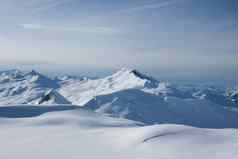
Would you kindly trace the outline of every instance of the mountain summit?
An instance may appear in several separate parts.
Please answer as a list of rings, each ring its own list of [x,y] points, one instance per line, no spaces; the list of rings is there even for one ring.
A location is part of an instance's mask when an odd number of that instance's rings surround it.
[[[92,80],[80,81],[66,85],[62,88],[60,89],[60,93],[67,98],[74,104],[79,105],[83,105],[85,104],[96,96],[109,94],[120,91],[131,89],[156,88],[159,84],[159,82],[151,77],[148,76],[143,74],[136,70],[128,69],[123,68],[111,75],[104,78],[94,79]]]
[[[130,82],[133,86],[138,85],[135,87],[157,87],[159,83],[157,80],[152,77],[146,75],[142,73],[137,70],[133,69],[129,69],[123,68],[118,71],[111,76],[108,77],[110,78],[121,83],[125,83],[125,84],[129,85]]]
[[[32,71],[25,74],[24,77],[26,79],[30,82],[40,86],[42,87],[53,88],[55,89],[59,87],[59,86],[55,80],[51,79],[46,76],[45,76],[38,72],[34,70],[32,70]]]

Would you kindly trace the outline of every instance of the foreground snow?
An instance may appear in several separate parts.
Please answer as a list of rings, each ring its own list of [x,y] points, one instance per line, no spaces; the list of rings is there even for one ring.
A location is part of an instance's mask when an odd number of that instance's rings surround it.
[[[12,118],[6,118],[7,114],[5,109],[5,118],[0,113],[0,145],[1,149],[0,154],[0,158],[4,159],[21,158],[28,159],[32,158],[37,159],[66,159],[64,158],[73,159],[83,158],[92,159],[96,158],[109,159],[113,158],[118,159],[134,158],[139,159],[161,158],[168,159],[198,159],[205,158],[222,159],[226,158],[233,159],[237,158],[238,154],[238,129],[203,129],[179,125],[162,125],[144,126],[140,123],[124,119],[114,118],[83,110],[80,108],[71,107],[71,110],[61,111],[55,110],[51,107],[44,107],[45,111],[39,114],[33,114],[31,118],[27,118],[24,115],[37,111],[37,109],[44,109],[41,107],[26,107],[18,106],[14,113],[24,109],[25,113],[19,118],[14,118],[10,116]]]

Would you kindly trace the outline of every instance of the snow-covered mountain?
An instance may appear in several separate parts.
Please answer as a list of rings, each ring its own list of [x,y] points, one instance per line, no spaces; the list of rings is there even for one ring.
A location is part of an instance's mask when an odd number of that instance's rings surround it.
[[[238,119],[238,97],[237,89],[224,89],[213,87],[187,86],[178,85],[163,81],[159,81],[136,70],[128,69],[121,69],[113,74],[104,78],[91,79],[86,77],[62,76],[51,79],[35,71],[24,73],[18,70],[5,71],[0,73],[0,105],[32,104],[45,105],[49,104],[53,105],[60,104],[71,104],[98,112],[109,114],[116,117],[125,118],[146,123],[146,124],[165,123],[185,124],[202,127],[238,127],[237,121]]]
[[[41,98],[45,96],[46,93],[53,89],[57,89],[59,86],[55,81],[35,71],[32,71],[28,73],[24,73],[18,70],[8,70],[10,71],[5,71],[0,73],[0,105],[4,105],[25,104],[37,104]],[[53,103],[56,104],[63,104],[65,103],[61,103],[62,99],[61,101],[60,99],[60,103]],[[60,98],[58,94],[57,93],[57,98]],[[59,100],[54,100],[57,101]]]
[[[73,104],[82,106],[95,97],[99,95],[101,95],[112,94],[112,93],[124,90],[131,89],[156,88],[159,84],[160,83],[156,80],[143,74],[142,74],[135,70],[125,69],[121,69],[112,75],[104,78],[91,80],[89,79],[72,83],[63,86],[59,91],[59,92],[73,103]]]
[[[116,117],[125,118],[132,120],[143,122],[149,124],[170,123],[191,125],[199,127],[221,128],[226,127],[238,127],[238,122],[234,122],[238,120],[238,113],[216,104],[208,100],[204,99],[195,99],[197,98],[185,99],[176,97],[168,96],[164,97],[146,93],[144,91],[133,89],[129,89],[131,90],[126,90],[107,95],[102,95],[95,98],[86,104],[85,108],[96,111],[96,112],[110,114]]]

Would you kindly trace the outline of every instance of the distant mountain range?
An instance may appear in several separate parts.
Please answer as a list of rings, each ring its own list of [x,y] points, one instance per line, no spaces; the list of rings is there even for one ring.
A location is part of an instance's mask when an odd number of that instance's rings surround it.
[[[146,124],[167,123],[186,124],[201,127],[212,127],[216,128],[225,127],[234,127],[238,128],[238,103],[238,88],[223,88],[180,85],[158,80],[150,76],[148,76],[136,70],[126,69],[121,69],[115,73],[104,78],[96,78],[92,79],[87,77],[79,78],[72,76],[60,76],[52,79],[35,71],[24,73],[19,70],[10,70],[0,72],[0,106],[32,105],[32,104],[41,106],[48,105],[72,105],[97,112],[102,113],[121,118],[125,118],[141,122]]]

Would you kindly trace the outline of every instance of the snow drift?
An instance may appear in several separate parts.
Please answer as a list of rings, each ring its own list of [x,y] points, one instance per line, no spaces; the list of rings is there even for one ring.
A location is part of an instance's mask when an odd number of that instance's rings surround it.
[[[223,158],[235,159],[238,154],[237,148],[238,138],[238,131],[235,129],[204,129],[196,128],[180,125],[163,124],[150,126],[141,126],[136,122],[124,119],[113,118],[77,108],[72,110],[49,112],[33,118],[1,118],[0,125],[0,146],[5,150],[0,152],[0,158],[8,159],[15,158],[21,158],[50,159],[54,158],[61,159],[69,158],[73,159],[80,158],[86,158],[90,159],[97,158],[103,158],[108,159],[112,158],[119,159],[129,159],[133,158],[142,159],[163,158],[176,159],[195,159],[206,158],[225,159]]]

